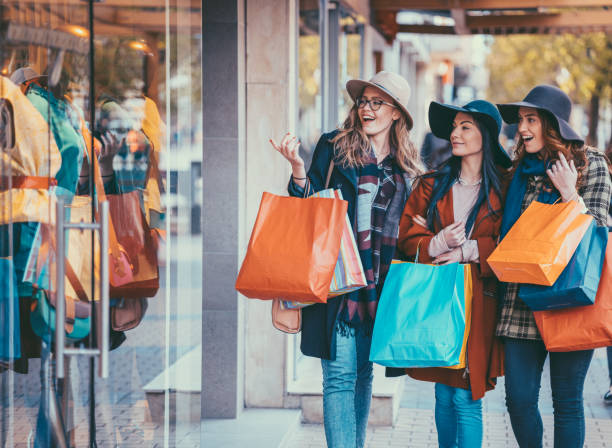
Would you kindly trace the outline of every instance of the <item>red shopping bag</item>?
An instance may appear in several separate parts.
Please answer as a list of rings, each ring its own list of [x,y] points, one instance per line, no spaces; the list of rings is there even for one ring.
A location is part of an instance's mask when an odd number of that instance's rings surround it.
[[[141,208],[139,192],[135,191],[127,193],[107,196],[109,203],[110,213],[118,245],[124,249],[130,263],[131,281],[123,284],[117,285],[111,283],[110,292],[111,297],[133,298],[154,297],[159,288],[159,277],[157,251],[157,244],[155,243],[153,231],[149,228]]]
[[[583,350],[612,346],[612,240],[609,239],[606,249],[604,264],[594,305],[580,307],[547,311],[534,312],[536,323],[548,351],[555,352],[561,352]]]
[[[236,289],[249,298],[266,299],[289,297],[294,301],[326,303],[338,256],[348,205],[346,201],[335,198],[308,198],[284,197],[265,192],[263,196],[244,260],[235,285]]]

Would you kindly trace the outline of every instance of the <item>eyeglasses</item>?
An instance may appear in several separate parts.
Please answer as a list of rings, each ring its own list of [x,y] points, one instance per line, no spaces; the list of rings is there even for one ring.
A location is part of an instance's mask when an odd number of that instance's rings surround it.
[[[389,106],[394,108],[397,107],[393,104],[379,99],[373,99],[369,100],[362,97],[360,97],[356,99],[356,104],[358,108],[364,108],[366,104],[370,105],[371,110],[376,111],[378,111],[383,104],[385,104]]]

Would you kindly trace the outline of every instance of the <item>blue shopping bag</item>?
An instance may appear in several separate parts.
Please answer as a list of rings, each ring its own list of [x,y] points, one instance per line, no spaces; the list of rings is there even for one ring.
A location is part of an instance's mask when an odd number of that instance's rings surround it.
[[[471,273],[469,264],[430,265],[404,262],[391,264],[381,295],[374,326],[370,356],[370,361],[389,367],[447,367],[459,365],[465,355],[464,338],[468,319],[466,313],[466,301],[471,301]]]
[[[19,304],[17,278],[12,258],[0,258],[0,359],[5,360],[13,360],[21,357],[20,333]]]
[[[594,304],[603,266],[608,238],[608,227],[597,226],[593,220],[574,253],[568,264],[559,277],[552,286],[545,286],[526,284],[520,285],[519,296],[532,310],[548,310],[589,305]]]

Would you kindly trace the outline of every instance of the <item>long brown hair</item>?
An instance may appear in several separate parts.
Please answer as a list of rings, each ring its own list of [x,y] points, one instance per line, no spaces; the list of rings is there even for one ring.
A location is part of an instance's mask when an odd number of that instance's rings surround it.
[[[548,113],[536,109],[539,117],[542,123],[542,131],[544,142],[544,146],[538,153],[538,157],[546,161],[554,161],[559,159],[558,153],[562,153],[568,162],[573,159],[578,175],[576,188],[580,188],[583,184],[588,167],[588,160],[586,155],[585,146],[579,142],[565,140],[556,129]],[[519,133],[519,137],[515,151],[515,160],[514,169],[520,163],[526,154],[524,142]],[[551,185],[549,177],[545,175],[545,183],[549,186]]]
[[[339,133],[331,140],[334,145],[337,159],[345,166],[356,167],[364,165],[369,156],[370,150],[370,141],[363,129],[359,118],[357,105],[354,104],[342,126]],[[410,138],[408,123],[405,113],[401,112],[399,119],[395,120],[391,126],[389,136],[391,151],[398,165],[413,178],[423,173],[423,169],[418,150],[412,142]]]

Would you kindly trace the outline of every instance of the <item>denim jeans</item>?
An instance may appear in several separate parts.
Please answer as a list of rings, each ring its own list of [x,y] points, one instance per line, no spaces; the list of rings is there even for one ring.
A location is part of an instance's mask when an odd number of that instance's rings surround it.
[[[323,403],[325,432],[328,448],[362,448],[364,444],[371,398],[372,382],[372,364],[369,360],[371,337],[347,328],[348,331],[341,334],[337,327],[336,334],[336,357],[334,361],[322,360],[323,382]]]
[[[612,347],[607,347],[607,354],[608,370],[610,382],[610,386],[612,386]]]
[[[477,448],[482,446],[483,435],[482,414],[482,403],[480,399],[473,401],[471,391],[442,384],[435,383],[435,420],[438,436],[438,443],[440,448]]]
[[[548,353],[542,341],[505,338],[505,370],[506,402],[516,440],[521,448],[542,448],[543,426],[538,407],[538,400],[543,366]],[[583,446],[585,437],[585,425],[583,401],[583,392],[585,377],[593,355],[593,350],[550,353],[550,374],[554,413],[554,448],[579,448]]]

